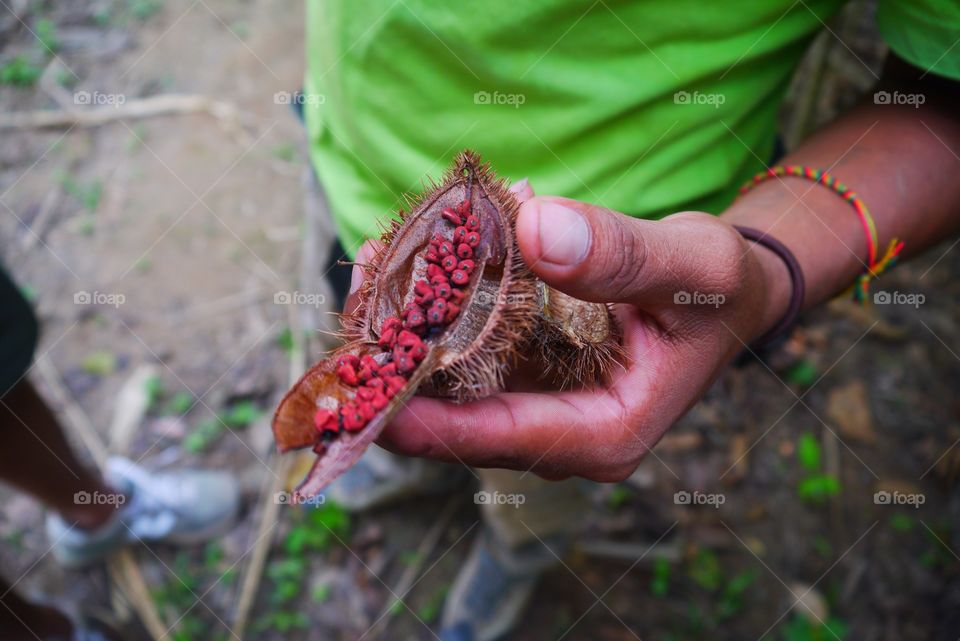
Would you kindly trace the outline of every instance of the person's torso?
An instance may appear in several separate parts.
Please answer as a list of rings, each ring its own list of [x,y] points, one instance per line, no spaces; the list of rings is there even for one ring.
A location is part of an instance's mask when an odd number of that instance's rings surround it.
[[[433,3],[422,0],[308,0],[306,114],[312,156],[348,249],[362,237],[377,234],[376,221],[401,206],[400,194],[420,189],[424,175],[437,176],[460,149],[474,148],[505,178],[529,177],[536,191],[597,203],[633,215],[651,217],[691,207],[719,213],[738,185],[767,161],[774,143],[777,112],[792,73],[810,39],[842,4],[841,0],[797,2],[790,0],[703,2],[693,0],[489,2]]]

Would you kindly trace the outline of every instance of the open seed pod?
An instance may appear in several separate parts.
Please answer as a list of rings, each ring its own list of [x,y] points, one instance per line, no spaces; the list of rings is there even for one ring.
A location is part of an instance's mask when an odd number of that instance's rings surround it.
[[[523,262],[514,234],[519,203],[474,152],[461,152],[440,183],[432,185],[382,236],[383,247],[366,268],[366,278],[359,290],[360,306],[342,319],[347,343],[311,368],[286,395],[274,415],[273,430],[280,451],[312,447],[319,457],[297,494],[312,497],[354,463],[410,397],[418,391],[462,402],[500,391],[511,363],[520,356],[541,357],[554,364],[553,377],[567,383],[577,380],[592,384],[600,380],[619,352],[619,331],[607,306],[581,302],[544,287]],[[557,359],[570,361],[557,367]]]

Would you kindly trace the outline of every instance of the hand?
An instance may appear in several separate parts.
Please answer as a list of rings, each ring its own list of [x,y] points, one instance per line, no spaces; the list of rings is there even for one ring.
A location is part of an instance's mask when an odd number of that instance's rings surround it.
[[[657,221],[639,220],[592,205],[556,197],[535,197],[524,182],[517,192],[523,202],[517,225],[518,242],[525,260],[544,282],[582,300],[613,303],[623,327],[628,361],[602,389],[556,392],[505,392],[461,405],[436,399],[414,398],[383,433],[378,444],[398,453],[464,463],[473,466],[530,470],[545,478],[560,479],[575,475],[598,481],[619,481],[629,476],[666,430],[696,402],[729,361],[744,345],[774,324],[788,304],[789,284],[785,267],[769,251],[747,243],[730,225],[711,215],[686,211]],[[371,250],[365,247],[359,260]]]

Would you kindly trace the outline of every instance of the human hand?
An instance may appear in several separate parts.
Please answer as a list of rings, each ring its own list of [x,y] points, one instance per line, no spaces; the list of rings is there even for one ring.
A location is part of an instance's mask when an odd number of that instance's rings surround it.
[[[577,476],[599,481],[617,481],[629,476],[663,433],[699,399],[723,368],[744,345],[776,322],[786,305],[790,285],[784,265],[767,250],[748,244],[732,226],[711,215],[693,212],[675,214],[659,221],[639,220],[589,204],[556,197],[536,197],[524,182],[516,192],[523,202],[517,224],[518,243],[525,260],[546,284],[585,301],[613,303],[622,327],[628,360],[603,388],[563,392],[508,391],[462,405],[421,397],[410,400],[377,442],[396,453],[459,462],[475,466],[529,470],[551,480]],[[361,262],[369,256],[373,246],[364,246],[357,259]]]

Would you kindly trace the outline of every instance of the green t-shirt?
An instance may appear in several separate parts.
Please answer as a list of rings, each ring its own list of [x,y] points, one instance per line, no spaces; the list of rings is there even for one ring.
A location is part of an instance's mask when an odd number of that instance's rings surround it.
[[[538,193],[560,195],[600,204],[634,216],[653,217],[688,208],[718,213],[730,203],[737,187],[769,159],[774,146],[778,110],[792,74],[811,39],[843,4],[843,0],[733,0],[706,3],[701,0],[466,1],[441,3],[422,0],[307,0],[307,67],[304,108],[312,160],[329,199],[345,247],[352,255],[364,238],[380,234],[378,223],[402,206],[402,193],[421,190],[424,176],[438,176],[456,153],[465,148],[476,149],[501,175],[514,180],[528,176]],[[891,47],[907,61],[960,80],[960,8],[955,0],[880,0],[877,24]]]

